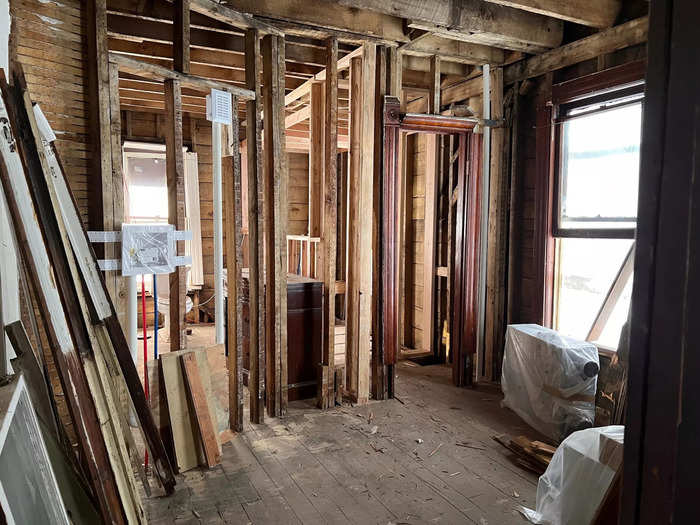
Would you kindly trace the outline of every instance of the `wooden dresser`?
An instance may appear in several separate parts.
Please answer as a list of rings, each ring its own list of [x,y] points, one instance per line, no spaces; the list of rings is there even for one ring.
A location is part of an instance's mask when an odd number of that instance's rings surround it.
[[[318,366],[321,362],[323,317],[323,282],[289,273],[287,287],[288,329],[288,395],[290,401],[315,397]],[[243,367],[244,385],[248,384],[249,358],[249,290],[248,269],[242,269],[243,283],[242,311],[243,321]]]

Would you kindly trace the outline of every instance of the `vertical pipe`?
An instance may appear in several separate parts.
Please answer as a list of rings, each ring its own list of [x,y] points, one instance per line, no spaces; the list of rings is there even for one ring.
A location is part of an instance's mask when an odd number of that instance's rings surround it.
[[[481,201],[479,261],[478,300],[476,361],[475,368],[477,382],[482,373],[483,363],[481,357],[484,348],[485,332],[487,257],[489,204],[491,131],[490,127],[484,125],[483,130],[483,174],[481,190]],[[490,64],[484,64],[483,69],[483,118],[486,120],[491,118]]]
[[[138,358],[138,340],[137,317],[138,302],[137,291],[137,280],[136,276],[126,276],[128,293],[127,302],[128,339],[131,355],[136,367]],[[130,425],[135,428],[138,424],[136,415],[132,408],[130,411]]]
[[[145,275],[142,275],[141,292],[142,315],[143,347],[144,384],[144,391],[146,399],[149,400],[149,390],[147,364],[148,360],[147,339],[147,320],[146,309],[145,286]],[[144,463],[146,469],[148,466],[148,452],[146,448],[145,452]]]
[[[158,357],[158,330],[159,326],[158,313],[158,306],[157,283],[157,275],[153,273],[153,291],[154,313],[154,361],[157,361]]]
[[[216,344],[223,344],[225,327],[224,299],[223,284],[223,255],[222,196],[222,170],[221,133],[221,123],[212,122],[212,144],[213,186],[214,236],[214,245],[215,299],[215,322]]]

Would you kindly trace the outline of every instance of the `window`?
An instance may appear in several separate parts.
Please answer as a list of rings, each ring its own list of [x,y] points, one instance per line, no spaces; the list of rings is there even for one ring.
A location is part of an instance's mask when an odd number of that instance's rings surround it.
[[[636,225],[642,109],[642,85],[562,104],[556,107],[555,120],[555,194],[553,231],[556,245],[555,260],[553,326],[564,334],[612,349],[617,347],[622,326],[626,322],[631,298],[634,233]]]

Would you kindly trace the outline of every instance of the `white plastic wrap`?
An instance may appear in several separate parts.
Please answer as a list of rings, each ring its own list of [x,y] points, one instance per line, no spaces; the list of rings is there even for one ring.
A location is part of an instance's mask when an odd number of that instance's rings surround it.
[[[596,388],[599,365],[598,351],[595,345],[564,336],[553,330],[534,324],[523,324],[507,326],[501,385],[504,395],[503,405],[513,410],[532,427],[558,443],[572,432],[593,426],[594,421]]]
[[[520,507],[521,513],[532,523],[550,525],[587,525],[592,523],[621,465],[623,450],[624,426],[608,426],[588,429],[576,432],[563,441],[555,453],[545,473],[539,478],[535,510]]]
[[[171,273],[175,271],[175,251],[174,226],[166,224],[122,224],[122,275],[127,276],[142,274],[148,274]]]

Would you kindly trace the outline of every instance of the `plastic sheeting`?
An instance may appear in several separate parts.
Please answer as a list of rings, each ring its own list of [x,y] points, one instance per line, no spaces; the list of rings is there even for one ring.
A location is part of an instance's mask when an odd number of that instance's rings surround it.
[[[592,344],[564,336],[553,330],[534,324],[508,325],[502,372],[502,388],[504,395],[503,405],[509,407],[532,427],[558,443],[572,432],[593,426],[594,421],[596,385],[599,368],[598,349]]]
[[[544,474],[539,478],[536,501],[536,511],[522,507],[520,511],[531,523],[551,525],[587,525],[592,523],[617,473],[621,467],[623,448],[624,426],[609,426],[583,430],[574,433],[561,443]]]
[[[174,225],[159,225],[155,224],[149,225],[123,224],[122,229],[122,275],[127,276],[142,274],[148,274],[171,273],[175,271],[174,258],[175,254]]]

